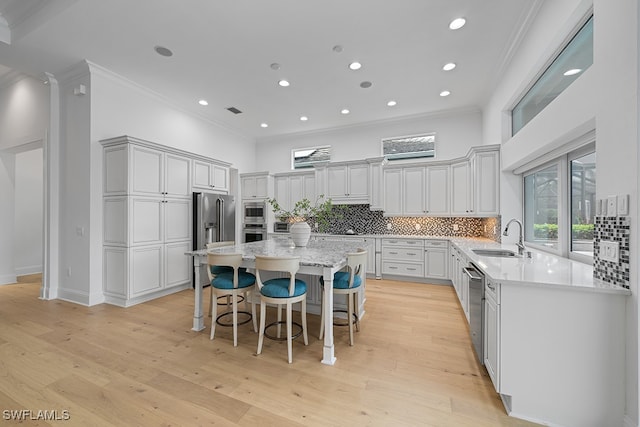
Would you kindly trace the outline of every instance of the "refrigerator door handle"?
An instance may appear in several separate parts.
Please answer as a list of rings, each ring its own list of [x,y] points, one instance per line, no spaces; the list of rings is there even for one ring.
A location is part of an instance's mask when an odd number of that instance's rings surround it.
[[[218,224],[217,231],[216,241],[220,242],[223,241],[224,219],[224,200],[220,198],[216,199],[217,209],[217,220]]]

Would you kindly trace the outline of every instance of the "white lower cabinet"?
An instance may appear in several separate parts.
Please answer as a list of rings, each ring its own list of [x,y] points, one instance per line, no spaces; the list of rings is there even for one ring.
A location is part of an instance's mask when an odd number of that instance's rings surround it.
[[[487,280],[485,284],[485,297],[483,335],[483,342],[484,364],[497,392],[500,392],[499,371],[499,361],[500,353],[499,349],[500,339],[500,324],[499,295],[500,287],[499,283],[492,282],[491,280]]]
[[[389,239],[387,238],[382,240],[382,274],[399,275],[413,277],[424,277],[424,257],[423,253],[424,243],[422,239]]]
[[[424,242],[424,276],[428,278],[447,279],[449,278],[448,272],[449,250],[448,245],[449,247],[448,241],[444,240],[428,240]]]
[[[405,276],[416,278],[437,279],[447,280],[449,277],[449,244],[447,240],[416,239],[410,239],[400,238],[398,239],[382,238],[382,274]]]

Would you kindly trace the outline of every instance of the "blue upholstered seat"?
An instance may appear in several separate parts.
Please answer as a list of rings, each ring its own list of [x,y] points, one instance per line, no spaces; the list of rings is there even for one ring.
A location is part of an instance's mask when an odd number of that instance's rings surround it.
[[[212,286],[218,289],[234,289],[233,281],[234,275],[232,267],[230,271],[224,272],[217,275],[212,281]],[[238,275],[238,288],[244,288],[249,287],[255,284],[255,276],[251,273],[244,271],[244,272],[239,270]]]
[[[264,282],[261,290],[261,294],[268,297],[279,298],[290,298],[289,291],[290,278],[278,278],[276,279],[271,279]],[[305,282],[299,279],[295,279],[295,287],[293,296],[299,296],[305,294],[307,289],[307,286]]]
[[[335,289],[349,289],[349,272],[343,271],[339,271],[334,274],[333,287]],[[354,278],[354,282],[352,288],[356,288],[360,286],[362,282],[361,276],[357,275]],[[320,279],[322,285],[324,285],[324,281],[322,277]]]

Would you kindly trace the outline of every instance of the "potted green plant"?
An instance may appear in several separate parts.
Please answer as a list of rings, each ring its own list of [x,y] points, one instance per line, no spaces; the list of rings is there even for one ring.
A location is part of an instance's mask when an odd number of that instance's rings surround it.
[[[326,231],[330,223],[331,219],[341,216],[341,209],[335,209],[330,198],[325,199],[324,195],[320,195],[313,204],[309,199],[305,198],[296,202],[291,210],[284,210],[274,197],[266,200],[271,206],[275,216],[282,221],[291,222],[290,230],[291,236],[296,246],[306,246],[310,237],[311,229],[309,222],[312,221],[316,224],[319,231]]]

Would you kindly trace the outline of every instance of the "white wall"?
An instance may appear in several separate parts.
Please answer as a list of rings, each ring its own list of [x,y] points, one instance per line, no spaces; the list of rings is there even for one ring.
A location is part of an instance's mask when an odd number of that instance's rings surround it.
[[[33,274],[42,272],[43,255],[43,149],[39,148],[16,154],[15,161],[15,197],[14,256],[15,270],[17,275]]]
[[[103,302],[102,281],[102,150],[100,140],[123,135],[128,135],[225,161],[240,169],[250,170],[254,168],[255,142],[206,120],[187,113],[143,87],[114,74],[94,64],[81,62],[60,77],[61,130],[60,251],[60,281],[57,297],[89,305]],[[73,91],[81,84],[86,87],[86,95],[75,96]]]
[[[503,168],[511,170],[551,151],[559,149],[572,139],[592,129],[596,128],[597,171],[597,197],[602,198],[610,194],[630,194],[631,246],[630,285],[633,295],[628,299],[627,310],[626,384],[624,397],[612,396],[612,405],[620,405],[620,400],[625,400],[626,425],[638,426],[638,239],[640,235],[638,228],[638,111],[638,66],[639,54],[638,39],[639,13],[637,0],[594,0],[594,65],[515,136],[511,138],[505,133],[507,112],[517,98],[591,6],[589,1],[561,0],[544,2],[536,19],[508,69],[484,110],[484,143],[504,142],[502,154]],[[501,192],[502,217],[522,217],[522,204],[512,202],[523,198],[511,198],[521,192],[520,178],[506,171],[508,186],[502,185]]]
[[[14,225],[15,211],[16,153],[21,151],[23,146],[38,140],[42,140],[45,135],[48,125],[49,109],[48,103],[49,97],[48,88],[41,81],[23,76],[0,88],[0,195],[2,199],[0,206],[0,284],[15,282],[16,274],[16,263],[14,257]]]
[[[230,163],[242,172],[254,169],[255,141],[207,120],[195,116],[177,108],[148,90],[91,63],[92,77],[92,140],[96,143],[100,140],[123,135],[127,135],[210,157]]]
[[[280,137],[259,140],[256,147],[256,160],[255,171],[286,172],[291,170],[291,149],[327,145],[331,145],[331,161],[351,161],[381,156],[381,139],[390,137],[436,132],[436,160],[445,160],[465,156],[471,146],[482,145],[482,113],[478,110],[466,110],[405,119],[372,123],[349,127],[317,132],[287,135]]]

